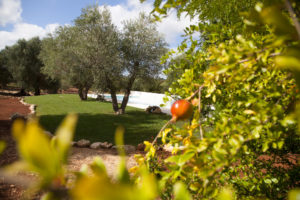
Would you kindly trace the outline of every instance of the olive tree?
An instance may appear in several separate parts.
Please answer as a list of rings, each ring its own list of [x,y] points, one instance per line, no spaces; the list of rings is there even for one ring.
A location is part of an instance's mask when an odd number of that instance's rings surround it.
[[[5,87],[8,83],[12,81],[12,77],[8,69],[7,62],[7,58],[5,54],[5,51],[4,50],[0,52],[0,85],[1,87]]]
[[[163,66],[160,62],[160,58],[167,52],[167,44],[164,39],[164,38],[158,31],[155,24],[151,18],[143,13],[141,13],[137,19],[125,21],[123,30],[121,47],[122,51],[122,62],[124,66],[124,73],[126,73],[126,81],[124,87],[124,97],[121,106],[120,111],[124,113],[134,81],[138,78],[141,79],[147,79],[157,77],[161,71]]]
[[[83,44],[81,51],[86,52],[84,57],[92,62],[92,69],[93,75],[89,78],[94,79],[96,88],[102,91],[109,91],[111,95],[113,106],[114,111],[117,112],[118,110],[118,104],[116,96],[117,92],[121,86],[120,82],[122,78],[122,69],[120,53],[120,34],[117,29],[117,27],[112,23],[111,18],[110,12],[107,8],[99,9],[98,5],[94,5],[82,10],[82,14],[75,20],[75,26],[79,32],[83,36],[82,39]]]
[[[78,88],[81,99],[86,99],[86,95],[88,90],[93,84],[97,90],[110,92],[112,101],[113,109],[116,113],[124,113],[134,81],[138,78],[152,77],[157,77],[161,70],[160,58],[166,51],[166,44],[163,38],[158,32],[154,23],[145,14],[141,14],[137,19],[124,22],[124,27],[123,31],[119,31],[116,26],[112,23],[110,11],[106,7],[102,8],[95,5],[82,9],[81,15],[74,20],[74,25],[70,26],[60,27],[55,34],[45,39],[43,43],[43,49],[41,57],[45,64],[44,72],[54,77],[60,77],[62,81],[66,81]],[[119,107],[116,95],[122,89],[125,94],[121,106]]]
[[[81,39],[85,36],[81,34],[76,27],[68,26],[63,27],[59,27],[56,31],[54,35],[50,35],[43,40],[42,51],[40,57],[45,64],[43,71],[44,73],[53,78],[57,78],[61,81],[63,85],[70,85],[74,87],[78,88],[78,93],[81,99],[82,100],[86,100],[88,91],[93,84],[92,73],[92,61],[87,59],[84,51],[82,51],[83,39]]]
[[[27,41],[25,39],[21,39],[15,44],[13,46],[7,47],[3,50],[5,56],[7,60],[7,67],[17,85],[21,87],[21,95],[25,95],[25,89],[34,89],[34,94],[39,96],[42,83],[45,78],[41,72],[41,69],[43,65],[41,61],[38,57],[41,50],[41,41],[37,36]]]
[[[158,32],[154,23],[145,14],[141,14],[137,19],[124,22],[124,28],[120,33],[116,27],[112,22],[109,10],[105,7],[100,9],[96,6],[85,8],[80,16],[75,21],[75,26],[85,35],[84,42],[88,58],[94,61],[93,74],[96,87],[100,90],[109,91],[111,95],[113,110],[117,113],[121,114],[125,112],[131,90],[134,82],[137,78],[154,77],[158,75],[162,68],[160,62],[160,58],[166,51],[166,44],[163,38]],[[124,91],[124,96],[121,104],[119,108],[116,93],[120,90]]]

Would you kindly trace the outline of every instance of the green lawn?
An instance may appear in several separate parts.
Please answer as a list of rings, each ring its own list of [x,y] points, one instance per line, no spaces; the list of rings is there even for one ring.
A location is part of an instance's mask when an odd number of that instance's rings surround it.
[[[69,94],[57,94],[53,95],[31,96],[24,99],[28,103],[37,105],[37,115],[39,116],[41,125],[47,130],[53,133],[65,116],[71,112],[80,114],[75,135],[75,140],[83,139],[88,139],[92,141],[106,141],[114,143],[114,133],[117,126],[122,124],[125,128],[125,144],[131,144],[135,145],[145,140],[149,140],[151,136],[155,137],[155,136],[163,125],[165,123],[170,119],[170,116],[153,114],[148,114],[143,110],[137,108],[129,107],[126,108],[126,114],[122,115],[114,115],[112,108],[112,104],[108,102],[101,102],[91,99],[87,101],[81,101],[77,95]]]

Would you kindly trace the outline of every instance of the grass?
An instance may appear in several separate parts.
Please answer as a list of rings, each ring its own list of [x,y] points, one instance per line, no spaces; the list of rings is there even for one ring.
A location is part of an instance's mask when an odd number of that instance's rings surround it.
[[[162,114],[148,114],[143,110],[127,106],[125,115],[116,115],[113,113],[112,104],[108,102],[101,102],[91,99],[87,101],[81,101],[77,95],[73,94],[56,94],[54,95],[31,96],[24,99],[28,103],[37,105],[37,115],[39,116],[41,125],[47,130],[54,134],[56,128],[57,128],[64,117],[71,112],[78,113],[79,117],[74,140],[84,139],[88,139],[92,141],[106,141],[114,143],[114,136],[115,130],[118,125],[121,125],[125,127],[125,131],[124,140],[125,144],[131,144],[135,145],[156,136],[161,127],[171,118],[169,116]]]

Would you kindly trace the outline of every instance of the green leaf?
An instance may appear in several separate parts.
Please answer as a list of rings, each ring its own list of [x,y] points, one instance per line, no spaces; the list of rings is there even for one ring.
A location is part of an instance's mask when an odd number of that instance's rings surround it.
[[[225,188],[223,188],[219,195],[218,194],[217,200],[232,200],[236,199],[234,197],[234,193],[231,189]]]
[[[244,110],[244,113],[247,114],[252,115],[256,114],[256,112],[252,110]]]
[[[278,179],[277,178],[273,178],[270,180],[274,183],[278,183]]]
[[[124,145],[124,141],[123,137],[124,133],[125,130],[123,126],[118,126],[116,130],[115,137],[115,141],[119,155],[121,156],[125,156],[125,151],[123,147],[122,149],[123,143]]]
[[[264,182],[268,184],[271,184],[273,182],[269,179],[265,179]]]
[[[269,149],[269,142],[266,142],[263,144],[262,151],[265,152]]]
[[[130,176],[128,171],[126,167],[126,163],[125,158],[122,158],[118,168],[117,175],[117,181],[118,179],[119,183],[128,184],[130,183]]]
[[[183,183],[179,182],[177,182],[174,186],[173,192],[174,194],[174,200],[192,200],[191,196],[188,191],[186,187]]]
[[[156,199],[158,195],[158,185],[157,183],[154,175],[149,173],[146,167],[142,166],[141,169],[141,181],[139,184],[140,187],[139,188],[141,194],[139,194],[139,198],[142,199]]]
[[[64,163],[66,162],[68,154],[68,152],[72,142],[75,130],[77,119],[78,118],[76,114],[69,114],[64,120],[57,130],[56,133],[55,141],[57,150],[59,155]]]
[[[299,200],[300,198],[300,189],[294,189],[290,191],[289,190],[288,196],[288,200]]]
[[[2,153],[6,146],[5,142],[4,141],[0,141],[0,155]]]
[[[300,59],[296,58],[298,57],[290,56],[277,56],[275,59],[276,64],[280,67],[286,69],[290,69],[300,71]]]
[[[105,165],[102,160],[101,157],[98,156],[94,158],[93,162],[90,166],[92,170],[95,174],[102,175],[106,176],[107,174]]]
[[[181,166],[191,159],[193,156],[194,158],[195,152],[191,152],[193,151],[185,153],[184,154],[179,156],[179,158],[178,162],[179,166]]]
[[[178,164],[180,157],[180,155],[177,155],[169,157],[166,159],[165,158],[165,162],[173,162],[177,164]]]
[[[117,179],[120,183],[124,183],[126,184],[130,183],[130,176],[128,171],[126,167],[125,155],[125,151],[122,147],[124,143],[123,134],[124,136],[124,131],[125,131],[124,127],[120,126],[118,127],[117,127],[115,135],[115,142],[118,148],[119,155],[121,156],[121,161],[118,170],[117,175]]]

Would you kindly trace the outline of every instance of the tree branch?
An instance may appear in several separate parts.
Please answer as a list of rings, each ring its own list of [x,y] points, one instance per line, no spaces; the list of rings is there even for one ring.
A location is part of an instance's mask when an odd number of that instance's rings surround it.
[[[285,0],[284,3],[285,1],[285,5],[294,23],[298,36],[298,37],[300,41],[300,24],[292,7],[291,2],[290,4],[289,0]]]
[[[236,63],[239,64],[250,61],[250,58],[248,58],[246,59],[240,60],[240,61]],[[280,55],[280,53],[273,53],[268,56],[269,57],[274,57]],[[254,59],[257,61],[258,59],[259,58]],[[261,50],[259,53],[262,52]]]
[[[204,86],[205,85],[200,85],[202,86],[198,86],[200,87],[190,96],[186,98],[184,99],[188,101],[189,101],[198,94],[199,90],[201,90]]]
[[[152,146],[155,144],[162,131],[171,123],[173,122],[173,118],[169,120],[161,129],[156,136],[152,143]]]
[[[199,118],[199,126],[200,136],[200,140],[204,139],[203,138],[203,133],[201,119],[201,96],[202,86],[200,86],[198,90],[199,92],[199,100],[198,104]]]

